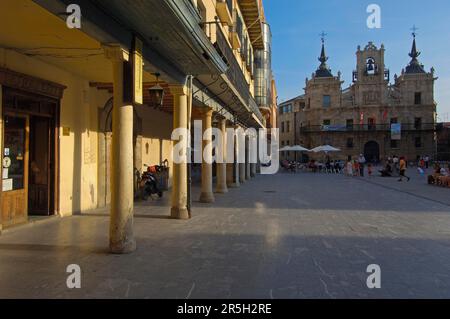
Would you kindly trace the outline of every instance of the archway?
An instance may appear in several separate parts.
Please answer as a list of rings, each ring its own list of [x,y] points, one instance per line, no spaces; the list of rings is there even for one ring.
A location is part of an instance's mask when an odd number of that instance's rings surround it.
[[[364,155],[366,159],[367,162],[377,163],[380,159],[380,147],[378,143],[374,141],[370,141],[366,143],[364,147]]]

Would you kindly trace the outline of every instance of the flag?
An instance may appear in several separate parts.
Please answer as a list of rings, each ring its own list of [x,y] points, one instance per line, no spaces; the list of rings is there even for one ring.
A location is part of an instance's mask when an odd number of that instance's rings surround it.
[[[383,115],[383,120],[387,120],[388,115],[388,111],[389,110],[385,109]]]

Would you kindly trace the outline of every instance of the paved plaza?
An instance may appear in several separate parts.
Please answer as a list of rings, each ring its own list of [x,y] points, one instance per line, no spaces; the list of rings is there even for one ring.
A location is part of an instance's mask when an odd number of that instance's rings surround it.
[[[394,178],[352,178],[341,175],[330,175],[306,173],[283,173],[273,176],[259,176],[224,195],[216,195],[216,203],[211,205],[194,202],[193,218],[188,221],[173,220],[168,218],[167,200],[138,204],[135,210],[135,232],[138,248],[135,253],[128,255],[108,255],[108,221],[107,210],[100,210],[87,214],[65,218],[53,218],[8,230],[0,236],[0,298],[101,298],[281,298],[450,298],[450,190],[426,185],[425,178],[410,170],[413,181],[400,183]],[[66,266],[77,263],[82,269],[82,288],[70,290],[66,285]],[[378,264],[381,268],[381,289],[368,289],[366,267],[371,264]],[[198,189],[193,194],[198,198]]]

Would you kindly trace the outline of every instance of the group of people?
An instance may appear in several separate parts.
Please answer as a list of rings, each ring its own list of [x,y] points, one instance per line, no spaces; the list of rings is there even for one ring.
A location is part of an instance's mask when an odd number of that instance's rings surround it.
[[[445,164],[436,162],[434,165],[433,173],[432,174],[428,176],[428,183],[440,186],[443,186],[450,187],[450,165],[449,163]]]
[[[408,166],[406,158],[402,156],[403,157],[399,157],[395,155],[391,157],[390,156],[386,159],[384,169],[380,170],[379,171],[382,177],[391,177],[398,173],[399,177],[398,182],[402,182],[405,177],[408,181],[410,181],[410,177],[406,175],[407,167]]]
[[[345,166],[345,174],[348,176],[358,176],[363,177],[365,173],[365,167],[367,162],[366,159],[363,154],[360,154],[358,158],[355,160],[349,158]],[[373,171],[373,167],[371,163],[368,163],[367,166],[368,175],[372,177]]]

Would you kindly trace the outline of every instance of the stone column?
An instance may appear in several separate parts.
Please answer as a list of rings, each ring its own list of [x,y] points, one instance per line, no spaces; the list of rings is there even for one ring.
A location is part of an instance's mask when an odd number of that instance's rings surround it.
[[[200,111],[202,118],[202,125],[203,133],[202,131],[203,138],[202,145],[203,157],[202,155],[201,178],[201,187],[200,202],[205,203],[211,203],[215,200],[213,192],[212,171],[212,147],[210,152],[206,152],[206,146],[212,143],[212,120],[213,110],[210,108],[205,108]],[[208,134],[205,133],[209,130]]]
[[[228,187],[233,188],[235,188],[240,187],[239,174],[239,165],[237,162],[239,149],[238,146],[238,141],[235,135],[233,143],[234,157],[234,162],[232,163],[227,163],[227,183]],[[231,128],[236,129],[236,126]],[[226,141],[230,143],[232,142],[230,141]]]
[[[171,217],[177,219],[189,219],[189,213],[187,208],[188,194],[187,165],[187,161],[180,163],[173,163],[173,178],[172,196]],[[178,128],[187,129],[188,127],[188,90],[186,86],[180,85],[176,85],[174,86],[170,86],[170,91],[174,97],[173,116],[173,128],[174,130]],[[187,155],[187,141],[184,141],[186,149],[185,150]]]
[[[226,119],[224,118],[220,120],[219,125],[220,130],[222,134],[222,145],[223,159],[223,163],[216,163],[217,177],[216,193],[226,193],[228,192],[227,183],[227,165],[226,161],[227,157],[227,142],[226,123]]]
[[[250,153],[250,138],[248,135],[246,138],[246,179],[249,180],[251,179],[251,174]]]
[[[132,96],[131,92],[124,92],[124,81],[128,81],[124,76],[124,69],[129,61],[129,54],[119,46],[105,47],[106,56],[112,61],[113,69],[113,121],[112,128],[113,132],[112,151],[111,180],[110,235],[110,249],[112,253],[130,253],[136,249],[136,245],[133,232],[133,199],[134,201],[133,186],[133,107],[131,101],[124,101],[124,93],[129,93],[128,96]]]
[[[246,179],[246,161],[243,162],[245,163],[239,163],[239,177],[240,183],[245,183]],[[246,137],[244,140],[244,157],[242,158],[246,158],[247,149],[245,143],[246,145]]]
[[[257,173],[256,167],[257,169],[257,164],[255,163],[251,163],[251,176],[252,178],[256,177]]]
[[[3,117],[2,100],[3,102],[2,95],[2,85],[0,85],[0,153],[0,163],[3,163],[3,156],[4,152],[3,145]],[[0,208],[0,235],[2,232],[2,213]],[[2,179],[0,179],[0,192],[2,189]],[[0,198],[0,207],[4,207],[2,205],[1,195]]]
[[[138,180],[136,170],[140,173],[142,173],[142,169],[143,165],[142,160],[142,138],[144,138],[140,135],[137,135],[134,140],[134,170],[135,168],[134,181],[133,179],[136,195],[138,192],[138,188],[139,186],[137,182]]]
[[[251,163],[251,167],[250,171],[251,177],[256,177],[257,171],[257,164],[255,163]],[[257,151],[258,153],[258,148],[257,143],[258,145],[258,139],[257,135],[252,137],[251,137],[256,143],[256,148],[251,151],[256,152],[256,160],[258,160],[258,156]]]

